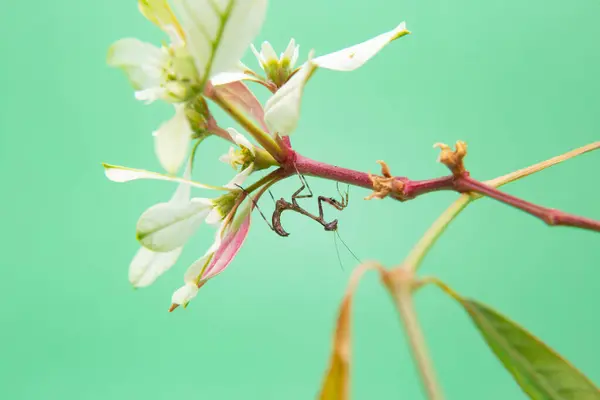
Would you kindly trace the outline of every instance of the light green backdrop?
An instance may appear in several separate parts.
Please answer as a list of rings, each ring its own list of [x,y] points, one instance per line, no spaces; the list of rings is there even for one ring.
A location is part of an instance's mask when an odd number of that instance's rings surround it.
[[[343,248],[344,270],[338,263],[332,235],[308,219],[286,214],[287,239],[277,237],[257,217],[247,243],[229,270],[204,288],[187,310],[167,313],[171,292],[181,284],[183,269],[203,251],[213,233],[205,228],[187,249],[180,263],[149,289],[133,291],[127,281],[127,265],[137,248],[133,226],[143,209],[170,196],[172,184],[143,181],[120,186],[103,178],[101,161],[157,170],[150,133],[171,113],[167,106],[138,104],[123,75],[104,66],[106,50],[113,41],[128,35],[159,42],[162,34],[138,14],[134,0],[64,1],[10,2],[0,12],[0,142],[2,254],[0,265],[0,396],[4,399],[311,399],[318,389],[328,358],[334,317],[354,262]],[[467,163],[476,178],[488,179],[599,139],[600,57],[598,51],[600,4],[594,0],[565,1],[381,0],[272,0],[267,23],[255,44],[267,38],[280,50],[292,35],[301,45],[303,59],[311,47],[320,55],[364,40],[406,21],[414,34],[394,43],[365,67],[353,73],[318,72],[309,85],[294,146],[308,156],[361,170],[377,171],[376,159],[386,159],[395,174],[421,179],[445,174],[430,146],[437,141],[467,140],[471,148]],[[548,228],[533,218],[487,199],[475,204],[458,219],[428,257],[423,272],[439,275],[462,293],[480,299],[521,322],[599,382],[600,236],[565,228]],[[417,304],[442,385],[449,399],[516,399],[524,397],[472,328],[463,312],[434,289],[419,294]],[[370,276],[358,290],[355,312],[353,395],[357,399],[420,399],[421,391],[396,314],[375,276]],[[359,257],[397,264],[439,213],[457,196],[451,193],[433,194],[408,203],[361,201],[366,191],[354,189],[349,207],[339,215],[341,234]],[[540,203],[600,219],[600,192],[597,188],[600,154],[590,154],[505,188],[509,192]],[[228,147],[213,139],[202,148],[199,179],[222,184],[232,171],[214,159]],[[325,195],[335,194],[335,184],[312,179],[313,191]],[[275,188],[275,196],[290,196],[297,182],[287,182]],[[265,200],[262,207],[268,212],[273,204]],[[246,64],[258,67],[247,53]]]

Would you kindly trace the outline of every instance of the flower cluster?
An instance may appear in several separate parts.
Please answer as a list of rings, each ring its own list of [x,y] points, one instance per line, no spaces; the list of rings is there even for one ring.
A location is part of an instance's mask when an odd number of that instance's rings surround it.
[[[351,71],[361,66],[393,40],[409,33],[403,23],[394,29],[360,44],[316,58],[310,52],[306,62],[296,68],[300,51],[293,38],[279,58],[268,41],[263,43],[259,52],[251,43],[259,32],[266,16],[267,0],[139,0],[138,5],[142,14],[164,32],[169,41],[159,47],[133,38],[122,39],[113,44],[108,53],[108,64],[123,70],[134,89],[136,98],[146,103],[162,100],[173,105],[174,115],[153,133],[156,156],[165,170],[164,174],[105,164],[106,177],[118,183],[141,179],[156,179],[177,182],[179,186],[170,200],[150,207],[139,218],[136,230],[141,247],[130,264],[129,280],[136,287],[147,287],[176,263],[184,246],[204,222],[216,227],[215,239],[204,255],[190,266],[184,276],[184,285],[173,293],[171,309],[188,303],[195,296],[202,285],[225,269],[236,255],[248,233],[253,205],[263,192],[278,179],[273,173],[242,190],[243,185],[253,172],[283,165],[282,154],[289,152],[281,138],[292,133],[297,126],[304,87],[317,68],[341,71]],[[224,186],[207,185],[191,180],[197,146],[208,136],[219,137],[233,143],[229,152],[219,158],[239,172]],[[229,113],[256,141],[256,146],[234,128],[223,129],[211,114],[207,99]],[[269,88],[273,94],[263,107],[244,82],[254,82]],[[264,74],[258,73],[240,62],[248,48],[252,49]],[[210,198],[191,197],[192,187],[223,193]]]

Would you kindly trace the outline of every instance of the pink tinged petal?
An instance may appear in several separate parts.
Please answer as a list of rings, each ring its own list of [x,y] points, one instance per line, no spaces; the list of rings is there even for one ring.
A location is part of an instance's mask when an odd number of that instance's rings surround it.
[[[262,105],[246,85],[242,82],[232,82],[227,84],[213,87],[218,96],[222,97],[230,103],[239,108],[248,115],[252,117],[264,130],[269,130],[265,122],[265,117]]]
[[[131,262],[129,269],[129,280],[132,285],[137,288],[146,287],[150,285],[161,275],[168,270],[174,265],[181,254],[183,249],[181,247],[169,252],[162,253],[154,252],[143,247],[141,247]]]
[[[394,29],[390,31],[364,42],[339,51],[315,58],[312,62],[319,67],[339,71],[352,71],[362,66],[392,41],[409,33],[404,22],[403,22]]]
[[[216,232],[215,240],[211,246],[201,258],[196,261],[189,267],[184,276],[184,282],[198,285],[200,279],[200,275],[207,269],[211,262],[215,253],[218,249],[221,244],[221,228]]]
[[[251,219],[250,207],[246,207],[237,211],[241,215],[237,215],[231,226],[227,229],[223,239],[219,247],[216,251],[209,265],[206,269],[201,279],[205,281],[214,277],[222,272],[227,268],[239,251],[245,240],[249,231]]]
[[[175,116],[164,124],[153,134],[155,138],[155,151],[161,164],[168,172],[173,174],[177,172],[186,158],[193,132],[185,112],[185,106],[178,103],[175,107]]]

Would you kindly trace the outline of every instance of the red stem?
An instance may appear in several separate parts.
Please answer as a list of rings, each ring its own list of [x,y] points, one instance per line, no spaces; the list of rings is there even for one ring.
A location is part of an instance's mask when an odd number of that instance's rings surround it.
[[[365,188],[370,190],[372,187],[372,183],[367,173],[348,169],[328,164],[307,158],[299,154],[295,153],[295,167],[301,174],[318,177]],[[295,172],[293,164],[292,163],[291,172]]]
[[[348,169],[328,164],[313,160],[295,153],[295,165],[299,172],[305,175],[313,176],[361,187],[368,189],[372,189],[373,185],[368,173]],[[405,200],[412,199],[422,194],[443,190],[455,190],[454,185],[454,176],[449,176],[427,180],[415,181],[409,179],[405,177],[396,177],[396,179],[403,182],[404,186],[402,197],[393,197],[397,200]]]
[[[559,210],[548,208],[534,204],[498,190],[481,182],[477,181],[466,175],[455,180],[455,186],[457,191],[464,192],[476,192],[485,196],[493,198],[501,202],[512,206],[528,213],[540,219],[550,226],[568,226],[581,228],[600,232],[600,221],[596,221],[588,218],[572,215]]]
[[[505,193],[497,189],[475,180],[466,173],[461,177],[448,176],[427,180],[416,181],[403,177],[395,177],[404,184],[401,194],[396,194],[394,198],[402,201],[411,199],[426,193],[443,190],[452,190],[460,193],[473,192],[492,198],[526,212],[540,219],[551,226],[571,226],[600,232],[600,222],[588,218],[576,216],[561,211],[540,206]],[[368,173],[353,170],[328,164],[307,158],[290,149],[289,156],[282,168],[286,177],[296,173],[296,169],[301,174],[318,177],[369,189],[373,189],[373,184]]]

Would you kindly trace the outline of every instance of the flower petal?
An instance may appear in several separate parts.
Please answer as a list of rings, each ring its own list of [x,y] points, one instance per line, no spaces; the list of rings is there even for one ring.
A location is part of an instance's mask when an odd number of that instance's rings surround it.
[[[103,167],[105,168],[105,174],[108,179],[114,182],[121,183],[142,179],[162,180],[167,181],[183,183],[186,183],[193,187],[216,190],[227,191],[230,189],[222,187],[213,186],[200,183],[182,178],[175,177],[144,170],[125,167],[103,163]]]
[[[300,116],[301,101],[304,87],[314,71],[317,67],[311,60],[309,55],[309,59],[294,76],[279,89],[267,102],[265,106],[265,121],[271,132],[283,135],[289,135],[295,130]]]
[[[188,182],[191,178],[192,167],[193,161],[190,156],[190,158],[184,172],[183,178],[185,181],[179,184],[179,185],[169,202],[173,204],[183,204],[188,202],[190,198],[191,192],[191,187]]]
[[[175,104],[175,116],[171,119],[163,124],[158,130],[153,133],[155,140],[155,151],[161,164],[168,172],[173,174],[177,172],[183,162],[185,161],[193,132],[185,112],[185,105],[181,104]]]
[[[235,168],[235,167],[232,163],[236,156],[235,155],[235,151],[234,147],[230,147],[228,153],[224,154],[219,157],[219,161],[220,161],[226,164],[231,165]]]
[[[107,57],[107,62],[109,66],[122,69],[126,74],[132,86],[137,90],[141,90],[159,88],[162,81],[163,66],[168,62],[169,56],[160,48],[133,38],[126,38],[118,41],[112,45],[109,49]]]
[[[200,277],[209,266],[215,253],[218,249],[221,243],[221,230],[219,229],[216,234],[215,240],[211,246],[202,257],[195,261],[187,270],[184,276],[184,282],[198,285],[199,283]]]
[[[153,251],[160,252],[168,252],[184,245],[196,231],[214,206],[211,199],[195,198],[185,204],[161,203],[154,205],[144,212],[138,221],[137,226],[137,238],[143,246]]]
[[[242,82],[237,81],[226,84],[215,86],[214,90],[218,96],[223,98],[228,102],[238,107],[248,115],[252,117],[264,130],[269,130],[265,122],[264,110],[261,104],[249,88]]]
[[[154,252],[144,247],[141,247],[131,262],[129,269],[129,281],[137,288],[149,286],[161,275],[173,266],[181,254],[183,249],[182,247],[177,248],[169,252]]]
[[[254,167],[254,163],[253,163],[248,166],[248,167],[241,171],[237,174],[234,177],[229,183],[224,186],[231,189],[239,189],[239,188],[251,174],[253,171]]]
[[[362,66],[393,40],[410,33],[406,28],[405,22],[403,22],[392,30],[362,43],[355,45],[339,51],[315,58],[312,62],[319,67],[339,71],[352,71]]]
[[[261,54],[263,59],[265,63],[268,63],[274,61],[278,63],[279,59],[275,51],[272,46],[268,41],[264,41],[262,44],[261,49]]]
[[[210,279],[224,271],[238,253],[248,234],[251,220],[251,201],[247,200],[240,208],[232,224],[225,230],[225,234],[209,265],[205,270],[201,279],[203,281]]]
[[[174,265],[182,252],[183,247],[177,248],[169,252],[154,252],[141,246],[130,264],[129,271],[129,280],[136,288],[149,286],[161,275]],[[189,202],[191,189],[190,184],[186,182],[181,182],[169,202],[174,205],[183,205]],[[191,180],[192,160],[189,160],[184,173],[183,178],[187,181]]]
[[[138,7],[141,13],[150,21],[157,25],[163,30],[168,27],[178,27],[178,23],[168,4],[168,0],[138,0]]]
[[[207,224],[211,225],[216,226],[220,225],[224,218],[224,217],[220,212],[216,206],[208,215],[205,220]]]
[[[228,71],[234,68],[243,55],[250,43],[258,33],[264,21],[266,12],[267,0],[173,0],[172,3],[186,37],[186,44],[194,60],[203,83],[216,74]]]
[[[181,305],[185,306],[197,295],[198,291],[198,287],[194,284],[185,284],[185,285],[173,293],[172,298],[172,304],[177,306]],[[171,311],[176,307],[172,306]]]
[[[252,152],[253,155],[254,153],[254,147],[250,141],[243,135],[233,128],[228,128],[227,130],[235,142],[238,146],[242,146],[246,148]]]
[[[245,80],[254,81],[259,81],[259,79],[251,75],[246,74],[245,72],[239,71],[230,71],[226,72],[219,73],[212,77],[210,81],[215,87],[226,84]]]

